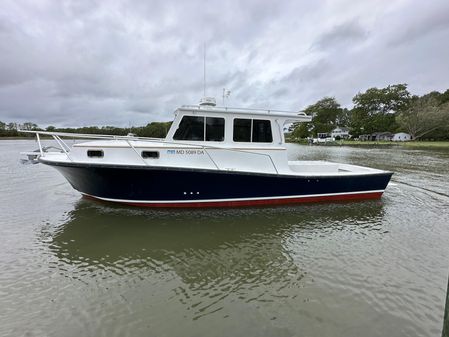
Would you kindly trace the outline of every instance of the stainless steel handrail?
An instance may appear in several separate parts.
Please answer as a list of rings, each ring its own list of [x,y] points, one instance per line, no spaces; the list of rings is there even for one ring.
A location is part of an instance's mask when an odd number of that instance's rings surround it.
[[[114,135],[94,134],[87,134],[56,132],[45,131],[33,130],[20,130],[19,128],[18,132],[45,135],[51,136],[55,135],[61,137],[78,138],[101,139],[131,139],[154,140],[163,140],[164,138],[139,137],[121,136]]]
[[[70,151],[70,146],[69,146],[65,143],[63,139],[62,139],[58,136],[56,136],[59,141],[60,141],[63,146],[65,146],[66,150],[69,151]]]
[[[297,111],[277,110],[269,109],[247,108],[238,108],[228,107],[212,106],[208,106],[188,105],[184,105],[179,108],[182,109],[195,109],[202,110],[221,111],[244,112],[255,112],[271,114],[272,113],[277,113],[288,114],[292,117],[301,116],[309,116],[303,111]]]
[[[44,154],[40,140],[39,134],[37,132],[36,134],[36,138],[38,143],[39,149],[41,156],[43,156],[43,152]]]
[[[126,140],[126,141],[136,154],[145,165],[148,166],[148,164],[142,157],[135,148],[129,141],[130,140]]]
[[[60,142],[60,138],[58,136],[54,135],[53,137],[58,144],[61,148],[68,158],[69,160],[73,162],[73,160],[69,154],[70,148],[66,149],[62,143]],[[41,154],[41,156],[44,156],[44,154]],[[40,143],[40,138],[39,141],[38,139],[39,143]]]
[[[85,139],[115,140],[124,140],[138,155],[138,153],[129,141],[131,140],[135,140],[152,143],[160,142],[161,143],[173,145],[179,145],[188,146],[201,149],[205,151],[212,162],[217,169],[220,169],[207,150],[208,149],[215,149],[238,152],[248,154],[252,154],[266,157],[267,156],[277,175],[279,172],[270,154],[261,153],[248,150],[242,150],[209,145],[169,141],[164,138],[137,137],[94,134],[84,134],[70,133],[28,130],[18,130],[19,132],[35,134],[40,145],[40,139],[39,135],[46,135],[51,136],[63,147],[56,139],[56,137],[62,141],[61,137],[65,137]],[[68,152],[63,148],[64,152],[71,161],[73,161]],[[63,144],[68,147],[66,143]]]

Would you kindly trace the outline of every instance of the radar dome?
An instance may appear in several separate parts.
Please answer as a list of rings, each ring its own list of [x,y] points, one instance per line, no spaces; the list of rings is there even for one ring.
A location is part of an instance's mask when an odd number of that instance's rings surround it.
[[[216,106],[216,99],[213,97],[203,97],[200,101],[199,105],[202,106]]]

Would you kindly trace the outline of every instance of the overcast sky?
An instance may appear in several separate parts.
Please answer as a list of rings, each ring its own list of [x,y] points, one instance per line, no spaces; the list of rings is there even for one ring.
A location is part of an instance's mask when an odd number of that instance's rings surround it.
[[[350,106],[353,95],[374,86],[380,87],[396,83],[408,83],[411,93],[418,94],[449,88],[449,0],[388,0],[358,1],[353,0],[303,1],[262,0],[178,1],[109,0],[105,1],[76,1],[2,0],[0,4],[0,121],[33,121],[41,126],[130,125],[144,125],[149,122],[171,120],[174,109],[182,104],[196,104],[203,95],[203,43],[207,44],[207,95],[216,97],[220,106],[223,87],[232,90],[226,104],[230,106],[274,108],[297,111],[325,96],[334,96],[344,106]]]

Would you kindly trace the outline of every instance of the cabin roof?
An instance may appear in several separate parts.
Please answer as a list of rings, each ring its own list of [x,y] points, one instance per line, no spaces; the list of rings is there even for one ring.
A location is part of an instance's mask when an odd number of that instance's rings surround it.
[[[215,113],[223,115],[230,114],[246,115],[253,116],[258,116],[278,118],[282,118],[286,120],[298,121],[307,122],[311,121],[312,117],[307,115],[303,112],[295,112],[278,110],[264,109],[235,108],[229,107],[202,106],[195,105],[184,105],[176,110],[182,112],[198,112]]]

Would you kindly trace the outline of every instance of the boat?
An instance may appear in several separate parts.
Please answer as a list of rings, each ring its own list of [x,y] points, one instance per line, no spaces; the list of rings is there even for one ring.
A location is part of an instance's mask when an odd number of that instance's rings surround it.
[[[161,207],[225,207],[288,204],[296,203],[380,198],[385,190],[393,173],[388,171],[348,164],[323,161],[288,161],[283,129],[285,124],[311,121],[311,117],[302,112],[292,112],[275,110],[217,107],[213,98],[205,98],[197,105],[184,105],[175,110],[173,123],[164,139],[139,137],[131,134],[126,136],[92,135],[38,131],[22,131],[35,133],[39,146],[38,162],[54,167],[65,177],[72,187],[88,198],[136,206]],[[45,151],[41,137],[52,137],[58,146],[57,151]],[[71,144],[67,139],[77,139]]]

